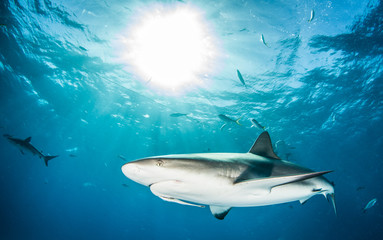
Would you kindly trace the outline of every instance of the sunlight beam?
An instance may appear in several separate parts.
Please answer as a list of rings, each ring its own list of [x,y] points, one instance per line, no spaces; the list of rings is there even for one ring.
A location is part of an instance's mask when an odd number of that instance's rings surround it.
[[[199,13],[195,10],[183,8],[179,8],[171,11],[156,11],[143,17],[143,20],[132,29],[128,43],[128,58],[130,63],[143,81],[152,83],[162,88],[175,90],[178,88],[187,84],[194,84],[198,82],[199,76],[205,73],[209,70],[209,62],[214,58],[214,49],[207,28],[204,24]]]

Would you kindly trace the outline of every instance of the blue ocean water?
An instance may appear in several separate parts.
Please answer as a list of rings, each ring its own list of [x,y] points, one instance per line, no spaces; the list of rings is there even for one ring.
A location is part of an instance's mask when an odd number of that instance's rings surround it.
[[[45,166],[42,159],[27,153],[23,154],[4,137],[0,137],[0,204],[0,239],[285,239],[383,239],[382,181],[383,155],[383,4],[379,1],[160,1],[129,1],[15,0],[0,2],[0,133],[23,139],[32,136],[31,143],[45,154],[60,155]],[[303,205],[298,202],[260,207],[234,208],[223,221],[216,220],[208,210],[166,202],[153,195],[149,189],[126,178],[121,171],[123,163],[148,156],[177,153],[220,152],[247,152],[262,130],[250,126],[252,117],[265,126],[275,144],[279,142],[278,154],[291,161],[317,171],[334,170],[327,178],[334,182],[338,216],[322,196],[315,196]],[[198,74],[199,84],[188,83],[169,90],[138,74],[131,59],[123,57],[135,48],[125,49],[124,40],[130,41],[134,31],[148,14],[165,12],[180,8],[197,9],[208,31],[210,44],[214,46],[214,59]],[[241,120],[242,126],[232,125],[220,130],[223,123],[218,114]],[[363,214],[363,209],[373,197],[378,202]],[[241,72],[246,86],[237,78],[237,69]],[[176,117],[170,115],[175,113],[188,114]]]

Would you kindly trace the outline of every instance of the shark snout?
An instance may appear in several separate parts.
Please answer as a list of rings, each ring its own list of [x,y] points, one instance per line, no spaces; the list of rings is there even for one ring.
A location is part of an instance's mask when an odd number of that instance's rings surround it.
[[[133,163],[128,163],[122,166],[122,171],[126,177],[127,177],[133,180],[139,176],[141,171],[141,170],[137,164]]]
[[[131,162],[126,164],[122,166],[122,171],[126,177],[136,182],[144,185],[147,186],[153,183],[153,172],[152,174],[151,168],[139,161],[135,161],[137,162]]]

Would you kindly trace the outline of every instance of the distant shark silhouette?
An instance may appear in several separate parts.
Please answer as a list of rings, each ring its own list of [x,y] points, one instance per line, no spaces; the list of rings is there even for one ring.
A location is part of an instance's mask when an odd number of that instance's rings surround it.
[[[210,206],[211,213],[218,219],[223,220],[232,207],[245,207],[269,205],[289,202],[298,200],[303,204],[314,195],[322,194],[331,201],[335,211],[334,186],[322,175],[332,171],[315,172],[311,170],[281,159],[274,153],[268,132],[263,132],[258,138],[248,153],[211,153],[170,155],[151,157],[130,162],[122,166],[122,171],[125,176],[136,182],[149,187],[152,193],[166,201],[199,207]]]
[[[31,141],[31,137],[29,137],[23,140],[24,139],[21,139],[15,138],[8,134],[4,134],[3,136],[7,138],[9,141],[9,142],[13,144],[19,148],[21,153],[24,155],[24,151],[28,151],[34,155],[36,155],[40,158],[44,159],[45,165],[48,166],[48,161],[54,158],[58,157],[58,155],[54,156],[45,155],[40,151],[33,146],[30,142]]]

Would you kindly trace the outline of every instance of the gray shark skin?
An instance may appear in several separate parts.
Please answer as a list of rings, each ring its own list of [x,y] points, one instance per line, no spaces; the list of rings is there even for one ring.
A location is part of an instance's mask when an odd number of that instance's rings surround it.
[[[57,156],[53,156],[45,155],[31,144],[30,141],[31,141],[31,137],[29,137],[23,140],[24,139],[15,138],[7,134],[2,135],[7,138],[8,141],[19,148],[22,154],[24,154],[24,151],[26,151],[38,156],[39,158],[44,159],[45,165],[48,166],[48,161],[54,158],[58,157],[58,154]]]
[[[122,166],[122,171],[125,176],[136,182],[149,187],[152,193],[164,200],[181,204],[202,207],[208,204],[213,215],[218,219],[223,220],[232,207],[249,207],[270,205],[295,201],[299,201],[303,204],[310,198],[318,194],[322,194],[327,198],[329,196],[335,211],[334,186],[322,175],[332,171],[316,172],[281,159],[274,153],[268,132],[263,132],[258,138],[248,153],[217,153],[183,154],[159,156],[141,159],[130,162]]]

